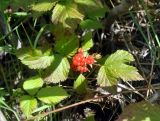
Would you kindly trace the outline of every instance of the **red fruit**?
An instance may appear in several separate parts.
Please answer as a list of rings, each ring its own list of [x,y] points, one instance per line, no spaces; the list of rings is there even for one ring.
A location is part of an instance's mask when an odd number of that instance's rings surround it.
[[[90,55],[87,57],[84,56],[84,50],[81,48],[79,48],[78,53],[73,56],[72,61],[71,67],[74,71],[78,71],[82,73],[85,72],[89,71],[88,67],[87,69],[87,64],[90,65],[91,65],[95,62],[94,58]]]
[[[72,60],[73,64],[77,66],[84,66],[85,64],[85,57],[83,56],[84,55],[79,53],[75,55]]]
[[[77,70],[81,72],[81,73],[89,71],[87,70],[89,69],[85,66],[78,66]]]
[[[77,66],[75,66],[72,62],[71,67],[74,71],[77,71]]]
[[[88,56],[86,59],[86,63],[89,64],[89,65],[94,63],[94,58],[92,56]]]

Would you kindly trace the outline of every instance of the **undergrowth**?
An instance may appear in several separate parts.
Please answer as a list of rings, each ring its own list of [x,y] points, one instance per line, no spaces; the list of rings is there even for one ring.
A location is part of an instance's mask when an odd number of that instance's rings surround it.
[[[156,80],[159,78],[159,45],[160,47],[159,36],[158,19],[159,15],[156,16],[156,9],[152,6],[158,6],[159,4],[150,0],[148,5],[147,1],[139,0],[134,5],[132,0],[113,1],[95,0],[39,0],[26,1],[22,0],[2,0],[0,7],[0,89],[0,116],[4,120],[26,120],[63,121],[67,120],[104,121],[109,121],[113,120],[122,121],[158,121],[160,118],[157,113],[160,109],[158,104],[159,94],[159,81]]]

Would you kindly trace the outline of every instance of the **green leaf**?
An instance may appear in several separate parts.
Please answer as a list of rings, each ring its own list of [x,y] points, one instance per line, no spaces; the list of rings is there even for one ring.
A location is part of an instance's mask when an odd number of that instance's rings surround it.
[[[26,117],[30,117],[33,110],[36,109],[37,105],[37,100],[34,98],[30,96],[26,95],[25,95],[21,97],[20,102],[20,107],[23,112],[24,113]]]
[[[86,0],[88,1],[80,0],[73,0],[76,2],[86,15],[87,17],[91,18],[104,17],[107,10],[107,8],[106,6],[105,8],[99,0]]]
[[[160,111],[160,106],[156,104],[154,105],[147,102],[138,102],[140,103],[131,104],[124,109],[123,113],[122,113],[117,121],[159,121],[160,117],[159,113]]]
[[[22,9],[29,10],[31,5],[32,4],[34,3],[38,0],[10,0],[10,5],[13,10],[16,11],[20,8],[24,8]]]
[[[37,95],[38,99],[45,103],[50,104],[57,104],[68,97],[69,96],[65,90],[61,87],[55,86],[51,87],[49,87],[43,88],[39,91]]]
[[[84,15],[78,10],[78,7],[76,3],[75,5],[75,3],[71,1],[63,2],[64,1],[60,2],[57,4],[56,5],[54,9],[53,8],[52,21],[55,25],[56,24],[60,23],[61,24],[65,27],[68,28],[76,28],[77,24],[82,20],[83,20]]]
[[[10,5],[13,9],[15,11],[19,9],[20,8],[22,8],[26,10],[31,10],[31,9],[38,12],[43,12],[48,10],[52,8],[54,6],[52,5],[56,3],[53,3],[59,0],[10,0]],[[39,6],[39,11],[38,9]],[[50,6],[49,4],[50,2]]]
[[[113,54],[109,56],[101,67],[98,73],[97,80],[98,84],[102,86],[112,86],[117,84],[118,83],[118,79],[122,79],[124,81],[139,80],[143,80],[143,77],[139,74],[137,69],[135,67],[125,64],[133,61],[134,61],[134,59],[132,55],[126,51],[122,50],[118,50]]]
[[[0,11],[4,11],[6,9],[9,4],[10,0],[1,0],[0,7]]]
[[[87,81],[85,77],[81,74],[80,74],[74,83],[74,89],[78,92],[76,93],[83,94],[87,92]]]
[[[39,2],[35,4],[33,4],[31,9],[34,11],[39,12],[43,12],[50,11],[53,7],[55,4],[55,2],[47,1],[43,1],[45,2]],[[55,1],[56,1],[57,0],[55,0]]]
[[[45,49],[47,50],[39,49],[34,49],[34,50],[30,48],[22,48],[18,50],[16,54],[19,59],[20,59],[23,64],[28,66],[31,69],[44,69],[49,66],[50,66],[54,59],[54,56],[51,55],[51,49]]]
[[[89,19],[87,19],[83,21],[80,23],[81,28],[84,29],[98,29],[103,27],[102,24],[103,23],[98,22],[100,21]]]
[[[32,77],[26,80],[23,84],[23,86],[24,90],[25,90],[31,95],[32,95],[36,94],[40,87],[41,88],[43,86],[43,82],[42,78],[38,76],[33,76],[35,77]]]
[[[55,47],[55,51],[60,53],[62,55],[66,57],[68,57],[72,56],[76,53],[79,46],[79,42],[77,36],[73,35],[71,36],[66,36],[62,37],[58,40],[56,42]]]
[[[84,40],[81,45],[82,45],[82,48],[86,51],[90,49],[92,47],[93,47],[94,44],[92,38],[92,32],[89,32],[85,34],[83,38]]]
[[[102,3],[96,0],[86,0],[88,1],[80,0],[74,0],[75,2],[79,4],[93,7],[102,6],[101,4]]]
[[[67,59],[68,58],[63,57],[59,55],[55,55],[54,59],[55,58],[51,66],[45,70],[43,77],[44,75],[44,79],[46,82],[55,83],[61,82],[66,80],[68,76],[70,68],[70,65]]]

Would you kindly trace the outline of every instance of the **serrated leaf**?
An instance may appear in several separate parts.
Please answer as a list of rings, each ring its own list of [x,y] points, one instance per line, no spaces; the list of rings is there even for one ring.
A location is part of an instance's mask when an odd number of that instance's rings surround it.
[[[97,79],[97,83],[102,86],[112,86],[117,84],[118,83],[118,79],[122,79],[124,81],[139,80],[143,80],[143,77],[139,74],[137,69],[135,67],[125,64],[132,61],[134,61],[134,59],[132,55],[126,51],[122,50],[118,50],[113,54],[108,57],[104,63],[105,64],[101,66],[99,71],[98,74]]]
[[[74,83],[74,89],[75,89],[77,93],[82,94],[86,93],[87,91],[87,81],[85,77],[81,74],[80,74]]]
[[[30,48],[22,48],[18,50],[16,54],[19,59],[20,59],[23,64],[28,66],[29,68],[34,69],[44,69],[49,66],[50,66],[54,59],[54,56],[51,55],[51,49],[48,49],[44,51],[40,49],[34,49],[34,50]]]
[[[64,1],[60,2],[57,4],[56,5],[54,9],[53,10],[52,18],[52,22],[56,24],[60,23],[61,24],[65,27],[68,28],[76,28],[77,24],[82,20],[83,20],[84,15],[78,10],[78,7],[76,3],[75,5],[75,3],[71,1],[63,2]]]
[[[83,21],[80,23],[81,28],[84,29],[98,29],[103,27],[102,24],[103,23],[98,22],[100,21],[89,19],[87,19]]]
[[[68,76],[70,68],[70,65],[67,59],[68,58],[63,57],[59,55],[55,55],[54,59],[55,58],[51,66],[45,70],[43,77],[44,75],[44,80],[47,82],[54,83],[58,83],[66,80]]]
[[[92,32],[89,32],[85,34],[83,38],[84,40],[82,43],[82,48],[86,51],[90,49],[92,47],[93,47],[94,44],[92,38]]]
[[[34,98],[30,96],[26,95],[25,95],[21,97],[20,102],[20,107],[23,112],[24,113],[26,117],[30,117],[33,110],[36,109],[37,105],[37,100]]]
[[[62,55],[66,57],[68,57],[72,56],[76,53],[79,46],[79,42],[77,36],[73,35],[71,36],[66,36],[62,37],[58,40],[56,42],[55,47],[55,51],[60,53]]]
[[[24,90],[25,90],[31,95],[32,95],[36,94],[40,87],[41,88],[43,86],[43,82],[42,78],[38,76],[33,76],[35,77],[32,77],[26,80],[23,84],[23,86]]]
[[[68,97],[69,96],[65,90],[61,87],[55,86],[51,87],[47,87],[43,88],[39,91],[37,95],[38,99],[45,103],[50,104],[57,104]]]
[[[147,102],[138,102],[140,103],[131,104],[124,109],[123,113],[122,113],[117,121],[159,121],[160,117],[159,113],[160,111],[160,106],[156,104],[154,105]]]
[[[47,2],[43,2],[37,3],[32,5],[31,9],[34,11],[39,12],[45,12],[51,10],[55,4],[55,2],[45,1]],[[57,0],[55,0],[55,1],[56,1]]]

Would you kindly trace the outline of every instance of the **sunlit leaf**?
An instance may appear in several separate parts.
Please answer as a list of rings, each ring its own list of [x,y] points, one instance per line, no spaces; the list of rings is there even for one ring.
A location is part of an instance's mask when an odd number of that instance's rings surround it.
[[[122,113],[117,121],[159,121],[160,117],[159,113],[160,111],[160,106],[156,104],[154,105],[147,102],[138,102],[140,103],[131,104],[124,109],[123,113]]]
[[[73,35],[71,36],[66,36],[62,37],[58,40],[56,42],[55,47],[55,51],[60,53],[62,55],[66,57],[67,56],[68,57],[72,56],[76,53],[79,46],[79,42],[77,36]]]
[[[78,10],[78,8],[77,4],[73,3],[75,2],[69,1],[65,1],[67,2],[61,1],[63,2],[59,2],[58,5],[57,3],[54,9],[53,10],[52,18],[52,22],[56,24],[60,23],[61,24],[65,27],[70,28],[76,28],[77,24],[82,20],[83,20],[84,15]]]
[[[102,86],[109,86],[116,85],[118,83],[118,79],[122,79],[124,81],[141,80],[143,80],[142,76],[138,73],[138,71],[135,67],[125,64],[133,61],[134,61],[134,59],[132,55],[126,51],[122,50],[118,50],[113,54],[108,57],[105,62],[104,65],[101,66],[98,73],[97,80],[98,84]]]
[[[84,5],[93,7],[102,6],[101,4],[102,3],[96,0],[86,0],[88,1],[80,0],[74,0],[76,3]]]
[[[43,69],[49,66],[50,66],[54,59],[54,56],[51,55],[51,49],[47,49],[43,51],[42,49],[34,49],[34,50],[30,48],[21,48],[23,49],[19,49],[16,54],[19,59],[20,59],[23,64],[28,66],[29,68],[34,69]]]
[[[43,82],[42,78],[38,77],[40,76],[34,76],[36,77],[32,77],[26,80],[23,84],[23,86],[24,90],[25,90],[31,95],[32,95],[36,94],[40,87],[41,88],[43,86]]]
[[[32,5],[31,9],[34,11],[39,12],[43,12],[51,10],[55,4],[55,2],[53,2],[58,0],[53,0],[55,1],[47,1],[39,2],[37,3]]]
[[[43,88],[39,91],[37,95],[38,99],[45,103],[50,104],[56,104],[67,98],[69,96],[65,90],[61,87],[55,86],[51,87],[47,87]]]
[[[63,57],[59,55],[55,55],[54,60],[50,67],[47,68],[44,72],[44,79],[46,82],[55,83],[61,82],[66,80],[68,76],[70,68],[70,65],[67,59],[68,58]]]
[[[36,109],[37,105],[37,100],[34,98],[30,96],[25,95],[21,97],[20,102],[20,107],[23,112],[24,113],[26,117],[30,117],[33,110]]]
[[[82,48],[86,51],[90,49],[92,47],[93,47],[94,44],[92,38],[92,32],[89,32],[85,34],[83,38],[84,40],[82,43]]]
[[[74,89],[78,92],[76,93],[83,94],[87,92],[87,81],[85,77],[81,74],[80,74],[74,83]]]

